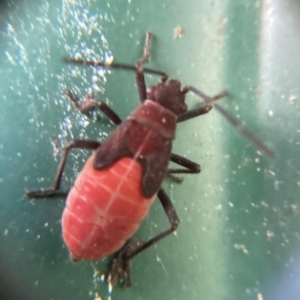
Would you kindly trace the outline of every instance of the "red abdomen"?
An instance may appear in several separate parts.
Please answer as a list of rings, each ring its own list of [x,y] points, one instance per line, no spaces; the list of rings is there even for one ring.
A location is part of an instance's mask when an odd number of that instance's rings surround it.
[[[141,191],[141,182],[142,174],[140,164],[131,158],[122,158],[110,167],[106,169],[98,171],[93,168],[94,155],[89,158],[84,168],[78,176],[73,187],[68,196],[62,219],[63,238],[73,258],[77,260],[82,259],[98,259],[114,252],[121,248],[128,238],[132,236],[138,228],[140,223],[146,216],[151,205],[155,199],[156,195],[149,199],[144,198]]]

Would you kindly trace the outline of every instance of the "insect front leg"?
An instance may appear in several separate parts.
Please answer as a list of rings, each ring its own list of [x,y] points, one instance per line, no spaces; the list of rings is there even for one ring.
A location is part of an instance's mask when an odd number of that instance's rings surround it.
[[[224,97],[228,96],[228,92],[224,91],[212,97],[209,97],[199,90],[197,91],[200,92],[196,95],[204,99],[204,105],[198,108],[189,110],[186,112],[178,116],[177,123],[181,122],[203,115],[207,113],[211,110],[213,106],[215,101]],[[191,89],[193,88],[191,87],[185,87],[182,91],[183,93],[187,93],[189,91],[195,91]]]
[[[136,76],[136,82],[138,90],[139,99],[142,104],[147,98],[146,86],[145,82],[144,73],[153,74],[161,76],[161,81],[166,82],[169,76],[165,72],[148,68],[144,68],[144,66],[150,59],[150,52],[151,42],[153,35],[151,32],[146,32],[145,45],[144,43],[143,55],[137,62],[135,65],[131,65],[120,63],[114,63],[108,64],[103,61],[99,61],[87,60],[75,58],[65,58],[62,60],[66,63],[80,65],[97,67],[101,67],[107,69],[112,69],[127,70],[134,71]],[[81,111],[82,108],[77,107],[76,102],[78,103],[75,97],[73,99],[70,97],[73,102],[77,108]],[[75,99],[75,101],[72,100]]]
[[[66,94],[70,99],[73,103],[76,108],[82,113],[85,113],[90,111],[97,107],[98,108],[115,124],[118,125],[123,121],[121,119],[115,111],[109,107],[106,103],[101,100],[94,100],[91,94],[87,95],[85,99],[81,102],[79,102],[77,98],[71,91],[67,89],[65,92]]]
[[[170,223],[170,228],[169,228],[151,239],[145,242],[138,240],[133,239],[128,241],[128,242],[117,254],[117,256],[114,260],[112,268],[108,277],[112,279],[111,284],[115,284],[124,280],[124,274],[127,279],[126,281],[126,285],[130,286],[130,262],[132,259],[143,251],[157,243],[159,241],[175,231],[179,223],[179,219],[176,212],[175,208],[172,203],[170,199],[163,189],[160,188],[157,195],[161,203]]]
[[[142,58],[137,61],[135,71],[136,77],[136,81],[140,103],[144,103],[147,98],[146,85],[145,80],[144,73],[150,71],[152,74],[152,70],[146,69],[143,68],[143,65],[150,61],[150,51],[151,43],[153,36],[154,35],[150,32],[146,32],[145,44],[144,45],[144,50]],[[154,70],[155,74],[161,75],[161,81],[165,82],[168,78],[168,76],[165,72],[155,71]]]
[[[48,188],[43,188],[39,190],[35,190],[27,191],[25,193],[27,197],[37,198],[52,195],[58,190],[59,190],[63,172],[65,167],[70,150],[75,148],[80,149],[84,149],[95,150],[101,145],[98,141],[88,140],[71,140],[65,147],[63,151],[63,155],[57,171],[57,172],[53,186]]]
[[[135,73],[136,77],[136,81],[140,103],[142,103],[147,99],[146,86],[143,65],[147,63],[150,59],[150,51],[151,41],[153,36],[151,32],[146,32],[146,35],[144,49],[143,57],[137,61],[136,66]]]

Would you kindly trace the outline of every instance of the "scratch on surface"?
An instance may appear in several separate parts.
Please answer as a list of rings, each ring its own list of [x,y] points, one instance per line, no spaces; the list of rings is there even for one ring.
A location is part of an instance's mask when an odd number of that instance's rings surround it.
[[[248,254],[248,251],[245,245],[241,244],[234,244],[234,248],[241,250],[246,254]]]
[[[156,261],[160,263],[166,275],[168,276],[168,273],[164,265],[159,256],[156,256]]]

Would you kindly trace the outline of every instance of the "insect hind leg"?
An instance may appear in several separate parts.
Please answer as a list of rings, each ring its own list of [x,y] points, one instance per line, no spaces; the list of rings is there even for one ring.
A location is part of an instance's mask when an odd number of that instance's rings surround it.
[[[123,284],[128,287],[131,286],[130,266],[130,262],[127,258],[128,255],[134,250],[138,247],[143,244],[143,240],[135,238],[130,238],[126,243],[121,249],[114,254],[113,258],[109,267],[110,271],[108,275],[108,282],[113,286],[114,286],[119,283]]]
[[[134,239],[129,241],[117,254],[117,256],[113,262],[111,270],[109,274],[109,282],[113,285],[124,281],[124,275],[126,278],[126,285],[130,284],[130,261],[139,254],[143,251],[147,249],[155,244],[170,234],[175,231],[179,223],[179,219],[177,215],[176,211],[170,199],[163,189],[160,188],[157,195],[166,214],[170,223],[170,227],[166,230],[155,236],[149,240],[144,242],[140,240],[135,241]]]

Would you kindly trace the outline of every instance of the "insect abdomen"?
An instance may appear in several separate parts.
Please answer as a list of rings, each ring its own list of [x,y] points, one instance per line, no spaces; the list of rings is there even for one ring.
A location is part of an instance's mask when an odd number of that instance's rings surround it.
[[[139,163],[130,158],[123,158],[108,168],[103,170],[98,171],[93,168],[94,154],[86,163],[85,167],[78,176],[73,187],[68,196],[62,219],[63,235],[64,240],[70,251],[72,257],[77,260],[84,259],[98,259],[114,252],[121,248],[128,238],[131,237],[138,228],[140,223],[146,216],[151,205],[155,199],[156,195],[149,199],[145,199],[141,191],[141,168]]]

